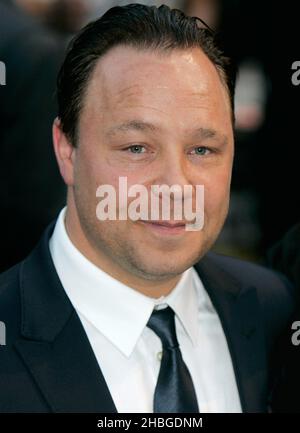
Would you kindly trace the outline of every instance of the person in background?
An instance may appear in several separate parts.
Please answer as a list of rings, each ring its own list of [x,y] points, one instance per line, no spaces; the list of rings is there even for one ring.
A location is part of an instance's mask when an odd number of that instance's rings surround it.
[[[51,29],[51,30],[64,36],[72,34],[80,29],[87,19],[91,6],[89,0],[14,0],[16,4],[24,10],[30,15],[35,17],[45,26]]]
[[[65,200],[65,188],[60,176],[52,150],[51,129],[52,120],[58,110],[54,96],[56,78],[65,48],[65,42],[37,22],[14,5],[0,0],[0,59],[6,66],[6,84],[0,87],[0,182],[1,186],[0,197],[1,248],[0,259],[0,270],[4,271],[25,257],[34,246],[45,227],[55,216]]]

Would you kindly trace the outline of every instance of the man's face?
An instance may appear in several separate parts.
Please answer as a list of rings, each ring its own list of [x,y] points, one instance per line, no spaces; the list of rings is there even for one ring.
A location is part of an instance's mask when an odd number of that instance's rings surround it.
[[[98,253],[125,271],[148,280],[163,280],[180,274],[199,260],[212,245],[221,229],[227,215],[233,154],[233,136],[229,96],[214,66],[200,49],[176,50],[168,53],[140,50],[123,45],[111,50],[99,60],[88,85],[79,122],[78,145],[74,154],[74,198],[80,224],[88,241]],[[171,229],[147,222],[127,220],[123,221],[98,221],[95,210],[100,199],[95,196],[99,185],[110,184],[118,190],[120,176],[127,177],[128,187],[135,184],[142,184],[150,191],[152,185],[204,185],[205,202],[204,217],[204,227],[198,231],[188,231],[183,228]]]

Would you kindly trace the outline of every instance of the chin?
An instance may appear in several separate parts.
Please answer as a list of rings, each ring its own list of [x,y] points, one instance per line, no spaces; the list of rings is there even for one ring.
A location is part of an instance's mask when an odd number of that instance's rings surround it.
[[[156,254],[155,260],[149,261],[142,263],[136,264],[138,269],[145,275],[147,275],[149,279],[160,279],[169,278],[177,276],[181,274],[197,262],[198,256],[189,259],[180,257],[170,257],[166,258],[166,255],[159,257]]]

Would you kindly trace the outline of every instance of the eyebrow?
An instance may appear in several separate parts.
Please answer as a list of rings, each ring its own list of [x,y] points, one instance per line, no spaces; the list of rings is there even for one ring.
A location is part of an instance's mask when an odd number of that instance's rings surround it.
[[[117,132],[138,131],[149,131],[154,132],[162,129],[151,123],[139,120],[132,120],[127,122],[126,122],[113,126],[107,130],[107,135],[110,136],[116,134]],[[216,139],[221,138],[225,144],[228,140],[227,136],[219,132],[214,129],[210,128],[199,127],[194,130],[189,131],[190,135],[191,135],[197,139],[216,138]]]
[[[113,135],[118,132],[125,132],[133,130],[138,131],[153,131],[151,132],[161,129],[156,126],[150,123],[142,121],[137,120],[134,120],[127,122],[116,125],[112,127],[107,130],[107,135]]]

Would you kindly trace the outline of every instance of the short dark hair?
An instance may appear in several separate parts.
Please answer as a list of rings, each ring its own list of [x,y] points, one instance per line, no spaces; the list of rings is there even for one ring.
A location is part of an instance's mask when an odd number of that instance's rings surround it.
[[[224,56],[223,52],[218,45],[214,31],[198,17],[188,17],[181,11],[177,9],[170,9],[166,4],[159,7],[136,4],[130,4],[122,7],[114,7],[110,9],[100,18],[88,24],[72,39],[67,50],[66,56],[59,73],[57,81],[58,114],[62,129],[74,146],[76,146],[77,138],[77,129],[79,117],[82,107],[84,96],[89,80],[99,58],[112,48],[122,44],[143,49],[158,49],[162,50],[185,49],[199,46],[219,71],[220,78],[228,90],[232,111],[232,118],[234,122],[234,105],[235,67],[228,57]]]

